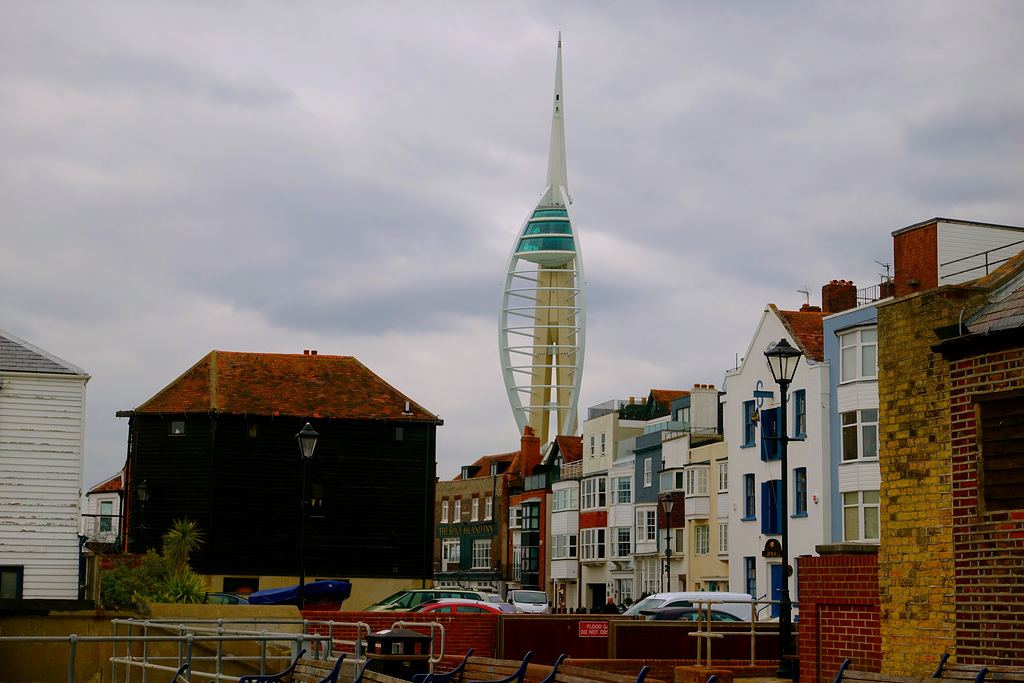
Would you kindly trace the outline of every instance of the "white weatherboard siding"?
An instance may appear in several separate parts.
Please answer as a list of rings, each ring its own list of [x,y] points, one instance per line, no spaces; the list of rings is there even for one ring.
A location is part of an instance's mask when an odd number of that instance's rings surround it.
[[[0,566],[24,566],[23,598],[75,599],[78,595],[78,532],[84,446],[85,387],[88,377],[83,374],[6,373],[0,373],[4,385],[0,390],[0,550]]]
[[[989,273],[994,269],[993,262],[1005,260],[1019,252],[1024,245],[1019,244],[1024,238],[1024,230],[1007,227],[983,226],[944,222],[938,222],[937,227],[937,257],[939,269],[940,285],[963,283],[986,275],[986,257],[981,252],[996,250],[988,255]]]

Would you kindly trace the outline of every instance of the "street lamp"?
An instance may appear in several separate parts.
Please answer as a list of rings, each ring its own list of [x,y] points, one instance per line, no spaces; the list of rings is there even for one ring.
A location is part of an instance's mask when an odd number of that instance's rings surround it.
[[[300,610],[304,607],[305,561],[308,473],[308,469],[319,435],[311,426],[308,421],[305,426],[295,435],[299,445],[302,462],[302,479],[300,537],[300,561],[298,601]]]
[[[664,553],[665,553],[666,591],[671,591],[671,565],[670,565],[672,553],[671,547],[670,526],[670,515],[674,506],[674,500],[672,496],[666,493],[659,500],[660,505],[665,515],[666,525],[666,543]]]
[[[145,526],[144,522],[145,506],[150,497],[150,491],[146,480],[143,480],[136,488],[136,493],[140,503],[140,526],[139,531],[142,538],[143,545],[143,549],[145,549]]]
[[[777,422],[779,433],[777,440],[780,445],[781,467],[781,495],[782,577],[779,612],[779,666],[776,676],[793,679],[792,661],[789,657],[791,644],[792,605],[789,587],[790,575],[788,537],[789,500],[788,495],[788,444],[792,439],[788,437],[786,406],[788,388],[794,377],[802,352],[792,346],[784,337],[777,343],[770,344],[764,354],[773,378],[780,388],[780,414]]]

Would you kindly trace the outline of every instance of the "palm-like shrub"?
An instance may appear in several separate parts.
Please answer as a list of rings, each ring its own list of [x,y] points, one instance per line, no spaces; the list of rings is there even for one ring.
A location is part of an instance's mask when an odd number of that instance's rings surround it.
[[[208,589],[200,577],[188,564],[189,556],[204,543],[203,534],[193,520],[177,519],[163,536],[163,553],[151,550],[140,560],[136,558],[115,560],[114,567],[101,573],[100,601],[107,609],[126,609],[142,603],[160,602],[197,604],[205,602]]]
[[[164,555],[176,571],[181,571],[188,567],[189,556],[204,543],[203,533],[199,529],[196,522],[186,519],[176,519],[173,523],[171,528],[162,537]]]

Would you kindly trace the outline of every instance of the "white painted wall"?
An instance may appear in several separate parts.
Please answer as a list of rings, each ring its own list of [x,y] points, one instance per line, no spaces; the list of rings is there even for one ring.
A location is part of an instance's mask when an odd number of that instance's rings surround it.
[[[84,448],[84,418],[87,375],[2,372],[3,386],[0,390],[0,550],[0,565],[24,566],[23,598],[74,599],[78,597],[78,534]]]
[[[746,592],[744,557],[755,557],[758,598],[771,592],[769,564],[778,564],[780,560],[761,557],[764,546],[769,537],[781,540],[781,536],[761,534],[761,482],[782,477],[780,461],[761,461],[761,438],[759,430],[753,447],[743,448],[743,402],[755,399],[754,390],[772,391],[774,397],[761,400],[760,410],[772,409],[780,403],[779,389],[766,365],[763,353],[770,344],[786,337],[792,345],[797,345],[775,313],[766,309],[740,367],[726,373],[726,394],[723,398],[726,443],[728,447],[729,497],[729,578],[731,591]],[[807,394],[807,436],[804,442],[790,442],[788,451],[789,471],[787,475],[790,501],[784,505],[789,524],[789,563],[795,570],[790,585],[792,599],[797,600],[796,556],[815,553],[815,546],[823,543],[831,522],[829,507],[821,497],[829,492],[830,471],[828,456],[829,430],[828,365],[803,358],[789,391],[787,405],[787,433],[793,437],[793,394],[802,388]],[[807,469],[808,512],[806,517],[792,518],[794,489],[792,471],[800,466]],[[754,474],[757,520],[743,521],[744,474]],[[819,503],[811,502],[817,494]]]

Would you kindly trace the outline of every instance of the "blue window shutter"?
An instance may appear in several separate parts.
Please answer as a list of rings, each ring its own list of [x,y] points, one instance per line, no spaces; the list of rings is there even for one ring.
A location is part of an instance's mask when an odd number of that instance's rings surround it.
[[[771,518],[769,512],[771,508],[770,503],[771,494],[770,487],[770,482],[761,482],[761,530],[762,534],[770,534]]]
[[[780,457],[779,444],[777,439],[765,437],[774,437],[778,436],[777,422],[778,412],[778,408],[761,411],[761,460],[766,461],[776,460]]]

